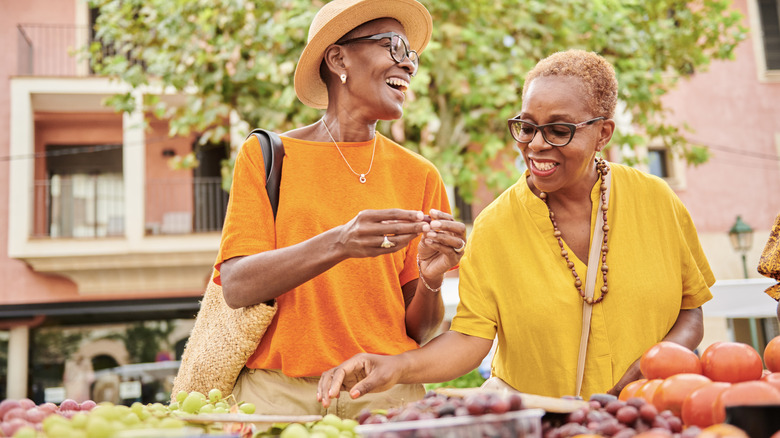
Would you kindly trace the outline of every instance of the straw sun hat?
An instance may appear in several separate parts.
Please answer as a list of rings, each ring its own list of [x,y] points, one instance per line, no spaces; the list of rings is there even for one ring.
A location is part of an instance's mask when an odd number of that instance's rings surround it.
[[[411,48],[419,53],[428,45],[432,31],[432,19],[426,8],[416,0],[334,0],[322,7],[315,17],[309,29],[307,44],[296,67],[294,85],[297,96],[305,105],[315,108],[322,109],[327,107],[328,99],[326,84],[320,79],[319,70],[325,49],[355,28],[367,22],[381,18],[393,18],[400,22],[404,29]]]

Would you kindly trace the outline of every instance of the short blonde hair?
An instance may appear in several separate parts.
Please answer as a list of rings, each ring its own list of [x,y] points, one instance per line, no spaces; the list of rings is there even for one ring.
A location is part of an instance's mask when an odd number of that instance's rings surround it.
[[[595,53],[582,50],[567,50],[569,51],[558,52],[538,62],[536,66],[527,74],[524,84],[522,94],[524,98],[531,83],[535,78],[551,76],[574,77],[582,80],[588,100],[588,106],[593,112],[593,117],[604,117],[610,119],[614,117],[618,94],[618,84],[614,68],[606,59]]]

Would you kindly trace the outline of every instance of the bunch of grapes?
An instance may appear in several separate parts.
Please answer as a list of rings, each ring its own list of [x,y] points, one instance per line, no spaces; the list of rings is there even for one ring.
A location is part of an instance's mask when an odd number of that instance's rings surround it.
[[[2,436],[21,438],[54,437],[77,438],[109,438],[119,431],[154,428],[183,428],[186,424],[181,420],[171,417],[167,407],[159,403],[147,405],[135,402],[131,407],[104,402],[97,405],[92,399],[79,403],[68,398],[58,406],[52,403],[45,403],[38,406],[30,399],[0,401],[0,411],[2,419],[0,430]]]
[[[236,413],[253,414],[256,408],[254,404],[246,402],[229,403],[233,395],[223,398],[221,391],[215,388],[210,390],[207,396],[197,391],[188,392],[184,391],[179,391],[176,395],[175,401],[168,406],[169,410],[175,415],[179,414],[183,414],[187,415],[191,414]]]
[[[59,406],[53,403],[45,403],[38,406],[31,399],[11,400],[3,400],[0,404],[0,437],[31,438],[53,437],[72,438],[106,438],[136,430],[163,429],[181,429],[191,425],[181,418],[195,414],[218,413],[239,413],[251,414],[255,412],[255,406],[251,403],[231,403],[233,395],[223,398],[220,390],[212,389],[207,396],[197,392],[181,392],[176,395],[176,401],[167,406],[160,403],[144,404],[137,402],[130,406],[116,405],[109,402],[102,402],[98,404],[91,400],[80,403],[70,399],[64,400]],[[217,424],[197,425],[204,433],[227,432],[251,436],[251,427],[241,423],[221,425]]]
[[[265,431],[254,434],[254,438],[266,437],[289,438],[353,438],[357,436],[355,429],[358,424],[354,419],[343,419],[333,414],[327,414],[319,421],[302,424],[298,423],[293,423],[274,427]]]
[[[655,406],[641,398],[633,398],[623,401],[612,395],[604,394],[593,394],[589,400],[588,406],[575,411],[566,416],[563,424],[555,428],[550,420],[543,423],[543,438],[566,438],[581,434],[596,434],[607,437],[622,438],[629,438],[642,432],[651,431],[673,438],[694,438],[701,432],[699,428],[694,426],[683,429],[682,421],[669,410],[659,412]]]
[[[358,423],[363,424],[379,424],[389,422],[411,421],[440,418],[452,416],[482,415],[490,413],[499,414],[522,409],[522,397],[518,394],[509,394],[505,396],[492,393],[476,393],[463,397],[451,397],[437,393],[433,391],[429,391],[422,400],[410,403],[398,408],[386,410],[362,411],[358,417]]]

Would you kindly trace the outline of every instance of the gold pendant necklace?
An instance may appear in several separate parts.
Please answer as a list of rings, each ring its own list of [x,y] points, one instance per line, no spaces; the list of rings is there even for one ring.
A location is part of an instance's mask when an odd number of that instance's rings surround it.
[[[606,262],[606,258],[608,251],[608,234],[609,228],[607,224],[607,213],[608,209],[606,197],[606,191],[607,187],[603,177],[610,171],[608,164],[600,158],[596,159],[597,172],[601,180],[600,188],[601,202],[600,208],[603,220],[603,225],[602,229],[604,233],[601,249],[601,266],[603,285],[601,288],[601,294],[597,299],[587,298],[582,288],[582,282],[576,271],[574,264],[568,257],[568,253],[564,248],[564,244],[561,238],[562,233],[558,229],[554,213],[549,207],[548,200],[548,195],[545,191],[540,193],[540,198],[544,201],[548,208],[549,216],[553,226],[555,236],[558,242],[563,257],[575,280],[574,284],[583,300],[589,304],[595,304],[601,302],[605,297],[608,292],[607,276],[608,268]]]
[[[325,129],[332,141],[336,147],[339,153],[351,172],[358,176],[361,183],[365,184],[367,180],[366,177],[370,172],[372,168],[373,163],[375,154],[376,142],[376,132],[374,138],[372,154],[371,161],[368,170],[364,173],[360,174],[355,171],[351,166],[340,149],[337,143],[330,132],[325,122],[321,119],[323,125]]]

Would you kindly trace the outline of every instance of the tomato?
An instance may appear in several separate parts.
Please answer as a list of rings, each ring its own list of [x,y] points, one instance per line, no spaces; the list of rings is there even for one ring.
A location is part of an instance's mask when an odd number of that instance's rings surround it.
[[[780,404],[780,391],[770,384],[763,381],[747,381],[733,384],[728,388],[721,392],[719,396],[717,397],[713,406],[713,417],[717,423],[725,421],[725,408],[729,406],[746,405]]]
[[[772,373],[762,376],[761,380],[766,382],[770,384],[780,391],[780,372],[774,372],[776,373]]]
[[[665,410],[670,410],[676,416],[680,416],[683,401],[689,394],[700,387],[713,382],[708,378],[700,374],[684,373],[672,376],[666,379],[659,385],[654,394],[652,402],[660,413]]]
[[[746,432],[735,426],[728,424],[716,424],[703,429],[697,438],[750,438]]]
[[[763,366],[760,355],[749,345],[736,342],[716,342],[705,349],[701,356],[702,374],[714,381],[720,381],[734,383],[760,379],[763,371]]]
[[[645,383],[635,392],[634,397],[642,398],[652,405],[653,401],[654,394],[656,390],[664,380],[662,379],[650,379]]]
[[[767,369],[774,373],[780,372],[780,336],[777,336],[770,341],[765,348],[764,353],[764,360]]]
[[[619,400],[625,401],[632,397],[634,397],[636,392],[643,384],[647,382],[647,379],[641,379],[631,382],[624,386],[619,395]]]
[[[713,406],[719,394],[732,385],[726,382],[714,382],[706,384],[691,392],[684,400],[681,407],[681,418],[685,426],[697,426],[701,428],[707,427],[715,423],[713,416]]]
[[[694,352],[681,345],[667,341],[662,341],[647,349],[640,359],[640,370],[645,378],[650,379],[664,379],[673,375],[683,373],[688,373],[701,374],[701,362]]]

